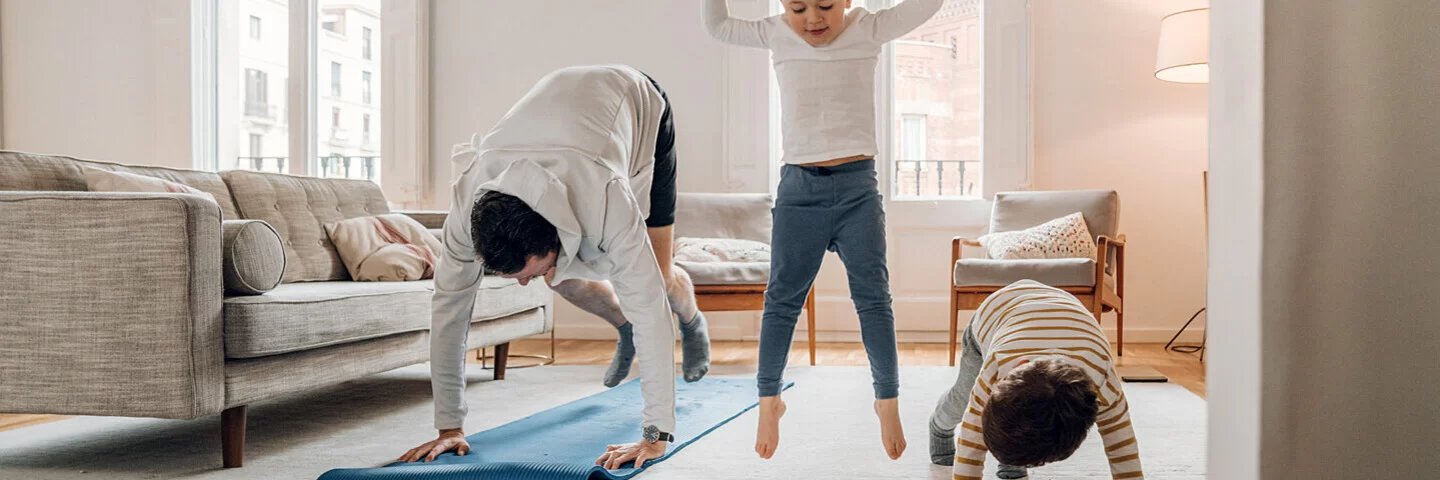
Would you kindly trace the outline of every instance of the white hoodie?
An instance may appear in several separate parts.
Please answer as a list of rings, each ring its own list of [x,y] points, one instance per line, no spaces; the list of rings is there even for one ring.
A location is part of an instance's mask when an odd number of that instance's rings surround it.
[[[466,338],[482,276],[482,265],[477,262],[469,224],[473,203],[483,192],[492,190],[518,197],[556,227],[561,245],[556,264],[555,284],[568,279],[611,280],[624,315],[633,325],[644,401],[643,425],[654,425],[666,432],[674,432],[674,336],[664,282],[648,238],[644,219],[648,214],[656,138],[666,102],[645,75],[630,66],[572,66],[547,75],[481,140],[455,146],[454,161],[467,165],[452,187],[451,209],[444,227],[444,251],[436,268],[432,318],[431,361],[436,429],[461,428],[466,414],[464,366]]]

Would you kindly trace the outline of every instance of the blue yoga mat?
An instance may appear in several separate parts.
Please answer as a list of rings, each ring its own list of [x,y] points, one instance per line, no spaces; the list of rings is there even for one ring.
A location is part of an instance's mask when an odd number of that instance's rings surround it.
[[[645,462],[644,469],[624,468],[608,471],[593,464],[608,445],[633,442],[640,439],[641,409],[643,402],[638,381],[632,381],[604,392],[571,402],[498,427],[467,436],[472,449],[465,457],[447,453],[428,463],[395,463],[379,468],[330,470],[319,480],[487,480],[491,479],[534,480],[629,479],[654,464],[668,458],[692,442],[756,406],[757,398],[753,379],[706,379],[692,384],[676,379],[677,413],[676,439],[662,458]]]

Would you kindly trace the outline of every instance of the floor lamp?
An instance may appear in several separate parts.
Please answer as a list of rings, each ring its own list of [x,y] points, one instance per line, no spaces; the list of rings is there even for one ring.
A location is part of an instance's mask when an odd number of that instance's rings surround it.
[[[1158,79],[1170,82],[1200,84],[1208,83],[1209,74],[1208,65],[1209,13],[1208,8],[1198,8],[1174,13],[1162,18],[1161,23],[1155,75]],[[1188,353],[1200,352],[1200,361],[1204,358],[1205,339],[1199,346],[1187,345],[1173,345],[1178,338],[1206,308],[1202,306],[1166,344],[1165,349]],[[1205,204],[1205,229],[1208,236],[1208,171],[1202,174],[1203,200]]]

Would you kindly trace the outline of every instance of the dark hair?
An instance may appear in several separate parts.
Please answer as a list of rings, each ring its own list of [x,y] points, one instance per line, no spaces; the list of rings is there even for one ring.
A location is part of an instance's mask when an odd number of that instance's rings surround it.
[[[1098,387],[1082,369],[1070,363],[1052,358],[1033,359],[1026,368],[1019,368],[996,384],[982,415],[982,429],[986,445],[994,457],[1002,464],[1030,468],[1065,459],[1078,449],[1096,419],[1098,411]]]
[[[475,201],[471,214],[471,230],[477,258],[489,269],[504,274],[513,274],[523,270],[530,256],[543,257],[560,249],[560,242],[556,228],[541,215],[516,197],[494,191],[487,191]]]

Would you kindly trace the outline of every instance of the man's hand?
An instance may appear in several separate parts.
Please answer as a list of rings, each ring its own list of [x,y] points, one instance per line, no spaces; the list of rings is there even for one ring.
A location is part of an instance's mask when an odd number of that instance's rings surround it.
[[[456,455],[464,456],[470,451],[470,446],[466,440],[461,429],[440,430],[437,439],[423,444],[408,451],[395,461],[412,462],[424,458],[426,463],[432,461],[439,455],[452,450],[456,451]]]
[[[662,456],[667,452],[668,442],[657,442],[653,443],[642,441],[618,445],[609,445],[605,454],[599,457],[595,464],[602,466],[608,470],[619,469],[625,463],[634,460],[634,468],[641,468],[646,460],[653,460]]]

